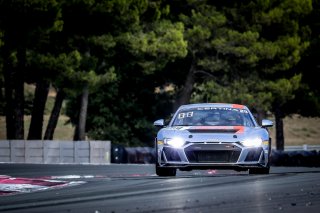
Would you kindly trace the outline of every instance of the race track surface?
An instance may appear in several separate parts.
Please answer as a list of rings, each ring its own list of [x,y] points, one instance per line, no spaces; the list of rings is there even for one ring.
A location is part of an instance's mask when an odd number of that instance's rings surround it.
[[[250,175],[246,172],[237,172],[229,170],[196,170],[189,172],[177,172],[177,177],[156,177],[153,165],[121,165],[117,164],[107,165],[49,165],[27,164],[0,164],[0,212],[89,212],[93,213],[114,212],[211,212],[281,212],[302,212],[307,213],[320,212],[320,168],[288,167],[271,167],[271,175]]]

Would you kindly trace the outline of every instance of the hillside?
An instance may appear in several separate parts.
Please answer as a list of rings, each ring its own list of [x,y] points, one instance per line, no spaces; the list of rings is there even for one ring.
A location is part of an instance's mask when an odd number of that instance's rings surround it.
[[[285,145],[301,145],[305,144],[312,145],[320,145],[320,118],[318,117],[316,118],[302,117],[298,115],[292,115],[294,116],[286,117],[284,120],[284,127]],[[274,140],[275,142],[275,126],[271,128],[270,127],[271,136]]]

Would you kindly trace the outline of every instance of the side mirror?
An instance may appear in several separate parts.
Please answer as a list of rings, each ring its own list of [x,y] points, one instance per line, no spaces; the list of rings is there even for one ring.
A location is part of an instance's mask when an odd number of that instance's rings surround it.
[[[273,122],[271,120],[263,119],[262,122],[262,127],[272,127],[273,126]]]
[[[155,126],[159,127],[163,127],[164,125],[164,119],[158,119],[160,120],[156,120],[153,124]]]

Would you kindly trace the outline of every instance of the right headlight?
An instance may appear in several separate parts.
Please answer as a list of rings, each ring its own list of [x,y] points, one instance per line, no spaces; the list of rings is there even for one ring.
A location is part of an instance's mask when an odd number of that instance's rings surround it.
[[[258,147],[262,145],[262,139],[257,137],[255,138],[250,138],[246,139],[243,141],[242,142],[243,145],[247,147]]]

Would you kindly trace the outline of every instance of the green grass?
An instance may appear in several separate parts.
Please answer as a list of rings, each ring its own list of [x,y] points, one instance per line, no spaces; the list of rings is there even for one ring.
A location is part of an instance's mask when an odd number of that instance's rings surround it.
[[[60,115],[56,129],[54,135],[54,140],[73,140],[74,127],[69,123],[68,125],[67,122],[69,118],[68,117],[64,115]],[[2,140],[6,139],[6,129],[5,118],[4,116],[0,116],[0,140]],[[27,115],[29,116],[25,116],[24,122],[25,134],[25,140],[27,137],[30,124],[31,116]],[[47,126],[49,115],[45,115],[44,117],[43,134],[44,135],[45,130]]]

